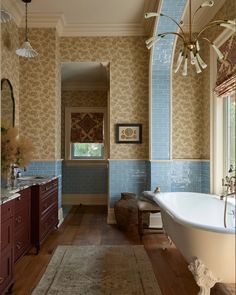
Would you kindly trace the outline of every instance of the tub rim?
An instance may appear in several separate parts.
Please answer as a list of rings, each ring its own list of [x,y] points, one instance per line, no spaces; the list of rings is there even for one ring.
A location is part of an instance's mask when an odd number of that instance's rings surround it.
[[[232,227],[228,228],[221,227],[209,225],[205,225],[203,224],[190,221],[180,216],[173,210],[165,205],[165,202],[161,201],[164,197],[168,197],[168,195],[172,197],[177,194],[183,194],[187,195],[187,194],[200,196],[205,197],[215,198],[219,200],[219,196],[212,194],[208,194],[192,192],[165,192],[161,193],[156,193],[154,199],[161,209],[165,211],[170,215],[173,220],[185,226],[189,227],[203,230],[218,233],[228,234],[231,235],[235,235],[236,231],[236,228]]]

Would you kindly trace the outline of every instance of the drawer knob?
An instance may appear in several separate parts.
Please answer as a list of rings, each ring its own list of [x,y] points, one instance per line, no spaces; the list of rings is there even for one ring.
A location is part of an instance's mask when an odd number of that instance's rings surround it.
[[[22,218],[23,217],[20,216],[16,217],[16,221],[17,223],[21,223],[22,222]]]
[[[21,242],[17,242],[17,245],[16,246],[19,251],[22,247],[22,243]]]
[[[4,281],[4,278],[2,277],[0,277],[0,283],[1,285]]]

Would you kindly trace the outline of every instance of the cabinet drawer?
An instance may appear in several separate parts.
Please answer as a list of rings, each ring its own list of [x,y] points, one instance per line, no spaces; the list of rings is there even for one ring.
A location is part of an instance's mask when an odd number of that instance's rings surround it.
[[[29,249],[30,245],[30,230],[29,226],[25,227],[24,227],[16,233],[15,234],[14,252],[14,261],[15,261],[24,254],[25,251]]]
[[[58,187],[58,183],[57,179],[54,180],[49,182],[45,184],[40,185],[40,188],[39,189],[41,197],[42,197],[46,196],[54,191],[57,191]]]
[[[12,218],[9,219],[1,223],[1,251],[7,248],[11,248],[13,243],[13,222]]]
[[[40,205],[40,209],[41,217],[49,211],[51,207],[57,205],[57,201],[58,195],[57,191],[52,194],[48,195],[44,198],[41,200]]]
[[[55,206],[48,212],[49,213],[42,218],[41,217],[40,224],[40,240],[43,240],[45,236],[46,236],[48,232],[50,232],[53,227],[57,225],[58,221],[58,210],[57,206]]]
[[[22,227],[28,227],[30,223],[30,208],[29,204],[26,204],[26,206],[16,212],[15,211],[14,221],[15,233]]]
[[[9,250],[2,252],[0,257],[1,259],[0,278],[0,294],[2,294],[3,290],[8,287],[8,286],[12,279],[13,271],[13,252],[11,248],[10,250]]]
[[[1,221],[3,222],[8,219],[12,217],[14,213],[14,200],[10,201],[9,201],[4,204],[1,205]]]
[[[31,192],[30,188],[28,188],[19,192],[20,194],[21,195],[14,200],[15,202],[15,212],[19,211],[20,210],[26,206],[29,206],[30,204],[30,200]]]

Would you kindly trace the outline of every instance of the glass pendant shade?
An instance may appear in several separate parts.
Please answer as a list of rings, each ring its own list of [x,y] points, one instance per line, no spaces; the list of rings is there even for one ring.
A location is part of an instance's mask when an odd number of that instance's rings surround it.
[[[28,27],[27,10],[27,5],[32,1],[30,0],[22,0],[25,4],[25,40],[21,47],[16,50],[16,54],[19,56],[27,58],[33,58],[37,56],[38,54],[32,47],[28,39]]]
[[[12,17],[11,16],[6,10],[2,9],[1,10],[1,18],[0,22],[2,23],[6,23],[10,21]]]
[[[31,58],[33,58],[37,56],[38,54],[32,47],[29,41],[26,41],[22,44],[21,48],[20,48],[16,50],[16,54],[22,57]]]

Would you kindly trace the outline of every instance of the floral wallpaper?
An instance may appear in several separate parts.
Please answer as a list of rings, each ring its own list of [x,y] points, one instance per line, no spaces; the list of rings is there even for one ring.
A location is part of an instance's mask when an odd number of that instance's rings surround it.
[[[61,37],[60,42],[61,62],[78,61],[105,61],[110,62],[110,152],[110,159],[148,159],[148,89],[149,59],[148,52],[145,46],[145,38],[141,37]],[[115,123],[139,123],[143,124],[143,139],[142,144],[115,144]]]
[[[172,108],[172,129],[172,154],[174,159],[210,159],[210,99],[209,95],[210,91],[210,53],[208,44],[202,42],[200,43],[201,51],[201,56],[208,66],[201,74],[196,74],[194,69],[195,68],[189,65],[188,68],[189,74],[186,78],[181,75],[181,71],[177,74],[173,73],[172,78],[173,87]],[[235,19],[236,4],[234,0],[228,0],[226,2],[213,19]],[[222,28],[215,28],[208,31],[206,37],[213,41],[214,41],[223,30]],[[174,67],[179,50],[180,43],[178,41],[177,43],[175,52]]]
[[[203,76],[200,74],[196,74],[195,69],[192,65],[188,64],[188,76],[182,76],[181,70],[177,73],[173,72],[172,79],[173,86],[172,99],[172,157],[175,159],[203,159],[203,147],[204,143],[203,138],[203,109],[204,105],[203,100]],[[181,42],[178,42],[176,46],[174,65],[175,68],[176,61],[180,48]]]
[[[13,88],[13,92],[15,103],[15,122],[17,127],[19,124],[19,59],[15,52],[19,45],[19,38],[18,29],[14,21],[9,22],[1,24],[1,79],[4,78],[8,79],[11,83]]]
[[[44,29],[29,29],[29,38],[33,47],[39,53],[38,57],[31,59],[20,58],[20,133],[24,136],[29,138],[33,141],[35,148],[34,160],[48,160],[57,159],[60,153],[59,146],[60,148],[60,91],[58,83],[59,71],[58,64],[59,60],[57,54],[60,50],[57,50],[56,29]],[[24,30],[21,30],[20,38],[23,40],[23,36]]]
[[[62,91],[61,116],[61,148],[62,158],[66,157],[65,156],[65,107],[107,107],[107,105],[108,95],[106,91],[79,91],[73,90],[75,91]]]

